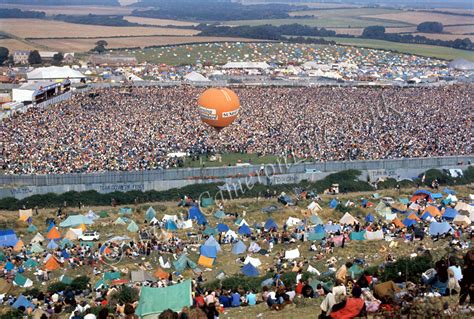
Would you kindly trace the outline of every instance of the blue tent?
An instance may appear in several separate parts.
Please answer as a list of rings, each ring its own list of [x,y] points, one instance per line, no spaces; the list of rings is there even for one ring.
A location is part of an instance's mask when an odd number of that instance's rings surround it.
[[[35,305],[28,300],[25,296],[21,295],[17,298],[17,300],[12,304],[12,308],[17,309],[24,306],[25,310],[29,308],[34,309],[35,307]]]
[[[61,252],[61,256],[65,258],[65,259],[69,259],[70,258],[70,254],[65,250],[63,249]]]
[[[430,213],[429,212],[425,212],[421,217],[422,220],[427,220],[427,219],[432,217]]]
[[[420,197],[426,197],[429,201],[433,201],[432,193],[426,190],[416,190],[413,195],[412,200],[413,202],[413,197],[417,197],[421,195],[425,195]]]
[[[341,226],[336,224],[327,224],[323,226],[326,233],[333,233],[340,232],[341,230]]]
[[[326,237],[326,234],[323,232],[309,232],[307,236],[307,240],[310,241],[321,240]]]
[[[203,245],[201,246],[200,247],[200,254],[206,256],[204,257],[215,258],[217,257],[217,249],[215,246],[211,246]]]
[[[11,261],[7,261],[7,262],[4,267],[5,270],[9,271],[13,270],[15,266],[14,265]]]
[[[0,230],[0,247],[6,247],[11,246],[11,247],[15,246],[18,241],[17,235],[16,235],[15,231],[11,229],[6,229],[8,230]]]
[[[209,226],[208,224],[203,232],[203,234],[208,236],[213,235],[217,235],[218,233],[217,229]]]
[[[412,219],[406,218],[405,218],[403,222],[403,224],[407,227],[409,227],[417,223],[417,221]]]
[[[446,208],[446,209],[442,216],[443,219],[450,220],[454,219],[458,214],[457,210],[456,210],[452,208]]]
[[[336,199],[332,199],[334,200],[331,200],[330,205],[329,205],[331,209],[332,209],[336,208],[339,203]]]
[[[259,276],[259,272],[257,268],[254,267],[251,263],[247,263],[247,264],[243,266],[241,270],[244,275],[246,276],[253,277],[257,277]]]
[[[275,229],[275,230],[278,229],[278,225],[276,223],[273,219],[269,218],[265,223],[264,227],[266,230]]]
[[[367,204],[369,203],[368,200],[364,199],[362,199],[361,204],[362,207],[366,208]]]
[[[438,222],[433,222],[431,223],[429,228],[429,232],[431,236],[442,235],[448,233],[452,231],[452,229],[448,222],[445,221],[440,223]]]
[[[128,207],[123,207],[119,209],[119,215],[131,215],[132,213],[132,209]]]
[[[216,251],[219,252],[221,251],[221,249],[220,245],[215,239],[212,235],[205,241],[204,245],[207,246],[211,246],[216,247]]]
[[[239,226],[238,233],[241,235],[250,235],[251,233],[251,229],[245,224],[240,227]]]
[[[374,216],[370,213],[366,216],[365,221],[370,223],[374,222],[375,219]]]
[[[53,227],[55,227],[55,225],[54,221],[51,221],[46,231],[47,234]]]
[[[48,243],[47,248],[48,249],[53,250],[58,248],[59,247],[57,243],[53,240],[52,240]]]
[[[189,210],[188,214],[188,218],[192,220],[196,220],[197,223],[201,225],[208,223],[205,217],[197,206],[192,206]]]
[[[450,189],[446,187],[445,189],[444,187],[444,193],[448,194],[449,195],[455,195],[458,193],[454,190]]]
[[[178,229],[177,225],[176,224],[173,220],[170,219],[166,220],[166,221],[164,226],[166,230],[171,231],[177,231]]]
[[[432,193],[431,195],[433,199],[438,199],[443,197],[444,196],[440,193]]]
[[[240,240],[239,241],[234,244],[233,244],[231,253],[237,255],[244,253],[245,252],[247,248],[245,244]]]
[[[325,229],[323,225],[322,224],[318,224],[314,229],[314,232],[317,233],[324,233],[325,231]]]
[[[152,206],[150,206],[146,212],[145,215],[145,219],[148,223],[149,222],[155,217],[156,217],[156,212]]]
[[[217,228],[218,232],[226,232],[230,229],[229,226],[225,225],[227,224],[219,223],[216,228]]]

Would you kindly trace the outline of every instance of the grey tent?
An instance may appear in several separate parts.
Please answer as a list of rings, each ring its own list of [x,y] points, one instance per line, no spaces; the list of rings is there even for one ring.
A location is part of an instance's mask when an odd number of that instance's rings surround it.
[[[136,271],[132,271],[131,274],[131,281],[134,282],[146,282],[144,281],[152,282],[156,282],[156,278],[155,278],[147,272],[143,270],[138,270]]]

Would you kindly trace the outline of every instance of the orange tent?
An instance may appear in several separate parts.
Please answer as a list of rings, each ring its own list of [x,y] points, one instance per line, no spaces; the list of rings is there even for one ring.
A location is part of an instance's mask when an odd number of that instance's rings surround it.
[[[198,262],[198,264],[203,266],[207,268],[212,268],[212,267],[214,260],[213,258],[210,258],[203,255],[200,255]]]
[[[18,241],[13,248],[13,249],[15,252],[19,252],[24,248],[24,244],[22,240],[18,240]]]
[[[156,278],[163,279],[167,279],[169,278],[169,274],[160,267],[155,271],[154,275]]]
[[[54,240],[54,239],[58,239],[61,238],[61,234],[60,233],[56,227],[52,227],[51,229],[46,236],[46,238]]]
[[[423,213],[427,212],[433,217],[437,216],[441,216],[441,213],[437,207],[432,205],[428,205],[424,211]]]
[[[398,228],[405,228],[405,225],[397,218],[396,218],[392,220],[392,223]]]
[[[55,257],[50,257],[46,263],[45,264],[45,269],[51,271],[55,270],[61,267],[61,266],[58,261],[57,261]]]
[[[414,212],[410,214],[407,218],[413,220],[420,221],[420,219]]]

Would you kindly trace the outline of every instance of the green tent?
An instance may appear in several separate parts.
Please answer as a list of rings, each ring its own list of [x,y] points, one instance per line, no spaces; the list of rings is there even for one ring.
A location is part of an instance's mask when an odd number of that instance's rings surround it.
[[[119,217],[115,220],[114,224],[117,225],[126,225],[126,222],[120,217]]]
[[[3,251],[0,251],[0,260],[1,262],[5,261],[5,256]]]
[[[30,253],[39,253],[44,252],[44,250],[38,243],[34,243],[31,247],[30,251],[32,252]]]
[[[184,306],[189,307],[192,305],[191,286],[191,280],[186,280],[181,283],[163,288],[153,288],[144,286],[141,290],[140,297],[135,313],[137,315],[141,318],[143,318],[149,315],[154,315],[159,314],[165,310],[170,309],[174,311],[180,311]]]
[[[409,203],[409,199],[407,198],[399,198],[399,202],[403,204],[403,205],[407,205]]]
[[[348,269],[348,273],[352,275],[350,276],[354,279],[358,279],[363,272],[364,270],[363,268],[355,264]]]
[[[104,280],[105,279],[101,279],[97,282],[96,283],[94,287],[96,290],[101,288],[103,287],[107,288],[105,287],[109,287],[108,286]]]
[[[322,240],[326,235],[324,232],[310,232],[309,234],[308,232],[307,239],[310,241]]]
[[[349,236],[350,240],[356,241],[360,241],[365,240],[364,234],[365,236],[365,231],[361,231],[357,232],[353,231],[355,232],[351,232]]]
[[[203,198],[201,201],[201,207],[206,208],[211,206],[215,203],[214,202],[213,198]]]
[[[60,282],[66,284],[66,285],[70,285],[73,281],[73,279],[72,278],[65,275],[62,275],[60,278]]]
[[[383,202],[379,202],[375,208],[375,211],[379,214],[381,214],[381,211],[387,207]]]
[[[27,229],[27,232],[30,233],[34,233],[38,231],[37,227],[32,224],[30,224]]]
[[[28,278],[24,276],[19,273],[16,273],[14,280],[14,284],[21,287],[31,287],[33,284],[33,282]]]
[[[149,222],[155,217],[156,217],[156,212],[153,207],[150,206],[146,212],[145,215],[145,219],[148,223]]]
[[[195,263],[189,259],[187,255],[183,254],[177,259],[177,260],[173,262],[174,268],[175,266],[176,271],[181,272],[185,270],[188,267],[192,269],[194,269],[197,267],[196,263]]]
[[[102,211],[99,213],[99,217],[101,218],[105,218],[109,217],[108,213],[106,211]]]
[[[38,262],[30,258],[31,259],[29,259],[24,263],[24,267],[27,268],[34,268],[38,266],[39,264]]]
[[[217,229],[213,228],[209,226],[206,226],[205,231],[204,229],[203,234],[209,236],[213,235],[217,236],[218,234],[218,233]]]
[[[60,243],[59,245],[61,249],[64,249],[66,247],[72,247],[75,245],[67,238],[63,238]]]
[[[118,272],[105,272],[104,274],[104,278],[102,278],[106,281],[111,281],[115,280],[120,279],[120,273]]]
[[[123,207],[119,209],[119,215],[131,215],[132,213],[132,209],[128,207]]]
[[[220,210],[218,210],[214,215],[214,217],[218,219],[222,219],[225,218],[226,215],[225,212],[224,212]]]
[[[315,278],[310,278],[309,281],[310,286],[315,290],[317,289],[318,284],[321,284],[324,289],[328,291],[332,291],[333,286],[334,288],[334,284],[332,281],[324,282],[321,281]]]
[[[128,226],[127,229],[130,232],[138,232],[139,228],[137,224],[132,220]]]
[[[65,220],[59,224],[61,228],[62,227],[74,227],[79,226],[83,224],[85,225],[89,225],[93,224],[93,221],[85,216],[81,215],[72,215],[74,216],[70,216]]]

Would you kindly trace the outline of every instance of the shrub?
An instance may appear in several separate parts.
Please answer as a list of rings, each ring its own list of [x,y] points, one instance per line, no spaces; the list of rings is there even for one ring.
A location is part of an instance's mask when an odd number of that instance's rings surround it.
[[[23,314],[21,311],[14,309],[0,315],[0,319],[21,319],[23,318]]]
[[[77,290],[85,290],[88,286],[90,279],[89,277],[85,276],[82,276],[74,278],[70,286],[72,289]]]
[[[112,294],[111,299],[112,300],[111,304],[118,303],[118,302],[125,303],[133,303],[139,300],[139,293],[138,289],[129,287],[127,286],[122,286],[120,289]]]
[[[428,252],[426,254],[412,258],[407,257],[398,259],[396,262],[387,265],[382,276],[384,282],[385,281],[394,280],[398,278],[398,273],[400,272],[403,278],[416,283],[420,282],[422,273],[434,266],[432,257]]]
[[[48,292],[54,293],[66,290],[68,287],[68,285],[64,283],[60,282],[56,282],[51,284],[48,286]]]

